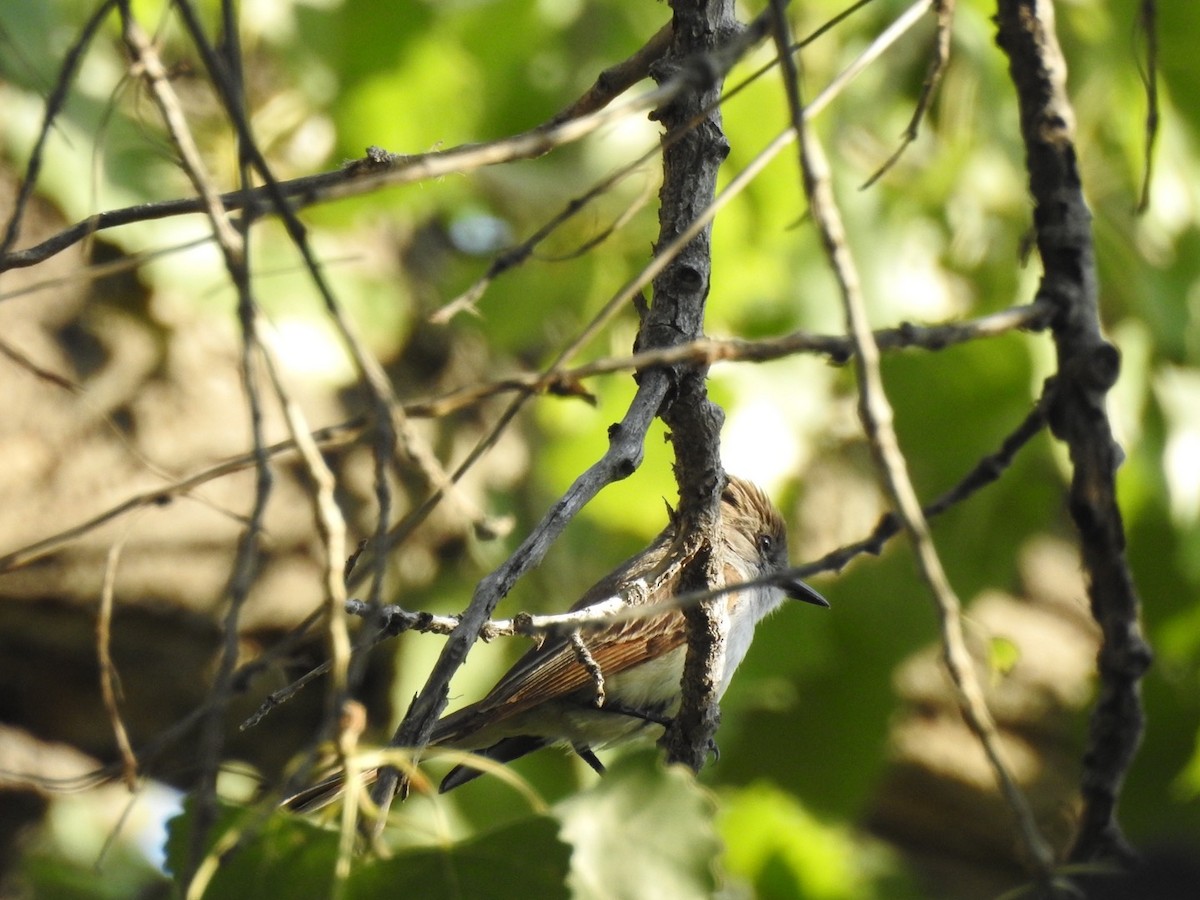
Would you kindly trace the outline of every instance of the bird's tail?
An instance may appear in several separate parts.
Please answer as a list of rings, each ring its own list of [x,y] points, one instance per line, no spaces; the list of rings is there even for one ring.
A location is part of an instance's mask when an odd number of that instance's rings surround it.
[[[329,777],[286,798],[280,805],[294,812],[307,813],[321,809],[339,798],[345,791],[345,777],[343,772],[337,772]],[[471,754],[482,761],[489,760],[497,764],[505,764],[549,745],[550,739],[537,736],[516,736],[503,739],[490,747]],[[439,793],[445,793],[482,775],[490,768],[486,765],[477,767],[468,762],[463,762],[453,768],[443,779],[438,788]],[[407,797],[414,777],[422,778],[411,771],[400,770],[395,794],[402,800]],[[379,767],[362,770],[359,777],[362,787],[373,785],[379,778]],[[589,748],[575,748],[586,759],[596,760]],[[595,768],[600,765],[597,760],[589,763]]]
[[[339,798],[345,791],[345,773],[340,771],[284,799],[281,804],[282,807],[297,813],[310,813],[325,807]],[[360,784],[364,787],[368,787],[377,781],[379,773],[378,768],[371,768],[360,773]],[[403,792],[407,794],[407,778],[402,777],[405,787]]]

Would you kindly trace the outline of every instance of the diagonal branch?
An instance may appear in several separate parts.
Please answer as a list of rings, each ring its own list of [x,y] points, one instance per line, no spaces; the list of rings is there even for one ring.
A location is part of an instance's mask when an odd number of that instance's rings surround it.
[[[855,263],[849,249],[841,216],[832,190],[828,165],[818,142],[804,126],[797,73],[789,58],[783,61],[791,118],[799,134],[799,162],[804,191],[825,253],[841,291],[848,332],[856,345],[855,365],[859,389],[859,415],[881,475],[895,509],[912,544],[920,572],[929,589],[939,618],[945,663],[953,683],[964,719],[982,745],[1003,793],[1016,819],[1024,845],[1039,881],[1050,879],[1054,860],[1052,850],[1041,835],[1030,806],[1000,752],[997,729],[985,701],[963,633],[960,602],[950,584],[938,556],[893,427],[893,411],[885,393],[879,366],[879,351],[871,332]],[[780,0],[772,0],[771,9],[775,12],[776,40],[786,47],[788,26]]]
[[[37,184],[43,160],[45,146],[54,123],[66,102],[68,93],[81,64],[85,52],[97,32],[116,4],[115,0],[105,0],[86,22],[78,38],[68,50],[59,69],[58,80],[47,101],[42,124],[28,163],[26,173],[23,179],[0,245],[0,260],[6,258],[19,235],[24,212]],[[92,232],[85,228],[75,240],[80,240]],[[0,271],[7,267],[0,265]]]
[[[450,679],[462,664],[496,605],[511,589],[522,574],[538,564],[572,518],[608,483],[627,477],[641,464],[645,435],[667,391],[667,377],[661,373],[652,373],[642,381],[624,419],[610,428],[610,446],[605,455],[578,478],[564,496],[551,507],[542,520],[505,563],[479,583],[457,626],[448,638],[422,690],[413,701],[388,746],[421,748],[427,744],[437,719],[447,702]],[[371,797],[381,811],[374,827],[381,828],[399,782],[399,772],[393,768],[383,768]]]
[[[623,357],[609,357],[568,369],[553,368],[540,373],[521,373],[460,388],[432,398],[404,403],[404,410],[410,418],[433,418],[446,416],[503,393],[515,392],[525,399],[539,395],[586,396],[583,379],[625,371],[637,372],[652,368],[684,364],[711,365],[724,362],[766,362],[801,353],[823,354],[834,364],[843,364],[853,358],[853,342],[843,336],[797,333],[756,340],[702,338],[662,349],[646,350]],[[80,523],[0,556],[0,573],[23,567],[104,525],[139,508],[165,505],[205,484],[255,465],[255,455],[242,453],[157,488],[142,491]],[[1016,329],[1039,330],[1044,327],[1048,306],[1040,301],[965,321],[926,326],[905,323],[873,333],[880,350],[918,348],[933,351],[964,342],[997,336]],[[361,417],[313,430],[311,439],[325,451],[357,443],[369,429]],[[263,448],[268,460],[297,453],[297,441],[288,439]]]
[[[937,20],[934,52],[913,114],[902,136],[900,145],[893,153],[862,185],[862,189],[869,188],[895,165],[908,147],[917,139],[921,122],[928,113],[936,90],[949,63],[955,0],[933,0],[932,4]]]

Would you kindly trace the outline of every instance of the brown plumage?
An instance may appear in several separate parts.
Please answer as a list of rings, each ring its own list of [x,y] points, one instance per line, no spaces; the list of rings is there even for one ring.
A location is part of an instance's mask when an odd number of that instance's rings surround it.
[[[686,638],[684,616],[677,607],[658,614],[616,621],[582,633],[583,644],[603,675],[605,703],[597,707],[597,683],[568,636],[554,636],[523,655],[482,699],[440,719],[429,744],[476,751],[498,762],[508,762],[549,744],[568,744],[599,772],[603,768],[592,751],[658,729],[678,708]],[[749,482],[730,476],[722,493],[719,555],[726,584],[735,584],[786,569],[786,523],[762,491]],[[570,610],[577,611],[619,594],[630,602],[655,603],[675,596],[687,562],[676,540],[675,515],[668,526],[645,551],[628,560],[586,592]],[[828,603],[800,581],[781,587],[761,587],[724,594],[727,643],[718,692],[722,693],[749,646],[755,624],[790,596],[820,605]],[[286,805],[302,811],[318,808],[337,796],[342,781],[338,775],[287,800]],[[450,790],[482,773],[468,766],[458,766],[442,781],[441,790]],[[640,580],[645,589],[630,590]]]

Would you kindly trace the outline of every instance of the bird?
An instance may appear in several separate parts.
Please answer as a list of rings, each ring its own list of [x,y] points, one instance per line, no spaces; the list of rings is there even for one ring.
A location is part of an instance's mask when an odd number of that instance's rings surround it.
[[[668,601],[678,594],[696,543],[680,540],[680,517],[668,506],[669,524],[645,550],[629,559],[587,590],[570,611],[579,611],[619,595],[630,605],[663,604],[659,611],[642,616],[622,617],[574,633],[553,635],[524,654],[481,699],[441,718],[435,726],[428,746],[469,751],[502,765],[550,745],[565,745],[601,775],[605,768],[594,752],[638,738],[659,735],[679,709],[687,641],[685,613]],[[752,482],[727,474],[721,495],[719,534],[711,550],[728,586],[778,575],[788,568],[786,523],[765,493]],[[750,647],[756,625],[790,598],[827,608],[830,603],[800,579],[781,578],[719,595],[718,622],[727,640],[715,673],[719,700]],[[287,798],[282,805],[296,812],[314,811],[335,799],[343,787],[340,773]],[[465,762],[454,767],[438,786],[441,793],[457,788],[484,773]],[[365,784],[375,780],[377,769],[362,773]]]

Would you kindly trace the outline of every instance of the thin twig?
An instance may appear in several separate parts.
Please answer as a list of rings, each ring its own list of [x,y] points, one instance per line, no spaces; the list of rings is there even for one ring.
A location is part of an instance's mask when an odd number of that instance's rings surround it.
[[[120,257],[102,262],[78,266],[63,274],[26,284],[8,291],[0,292],[0,302],[6,301],[42,291],[58,289],[68,285],[86,286],[114,275],[137,270],[150,261],[205,245],[213,240],[210,234],[152,250],[126,253]]]
[[[853,343],[846,337],[798,333],[758,340],[704,338],[668,348],[603,359],[558,372],[518,374],[452,391],[434,398],[406,403],[404,408],[410,418],[441,417],[506,392],[575,396],[584,391],[579,382],[586,378],[626,371],[638,371],[688,362],[711,365],[726,362],[766,362],[803,352],[820,353],[839,365],[853,357]],[[254,453],[235,456],[164,486],[139,493],[77,525],[0,556],[0,573],[20,568],[122,516],[145,506],[162,506],[208,482],[245,470],[256,463]],[[1045,326],[1050,306],[1042,301],[963,322],[924,326],[908,323],[875,332],[876,344],[883,350],[918,348],[933,351],[972,340],[998,336],[1017,329],[1038,330]],[[361,416],[311,432],[314,442],[325,451],[359,442],[368,427]],[[296,442],[289,439],[264,447],[267,457],[272,460],[298,452]]]
[[[351,645],[345,619],[346,588],[342,573],[346,557],[346,523],[335,497],[336,479],[311,436],[311,432],[301,408],[291,396],[282,379],[277,353],[262,314],[258,312],[257,334],[274,391],[282,406],[289,431],[299,450],[303,465],[313,491],[313,502],[318,533],[323,546],[322,568],[332,676],[330,708],[339,710],[347,692]]]
[[[6,357],[18,366],[37,378],[78,397],[84,393],[82,386],[68,378],[50,370],[40,365],[20,350],[4,339],[0,339],[0,354]]]
[[[594,83],[579,99],[553,117],[548,124],[552,126],[576,119],[606,107],[618,96],[649,75],[651,66],[662,57],[671,43],[672,33],[672,22],[667,22],[630,57],[603,70]]]
[[[119,539],[115,541],[108,551],[101,592],[99,612],[97,620],[97,647],[100,685],[103,705],[108,714],[121,760],[122,776],[128,790],[134,792],[137,786],[138,763],[119,709],[120,693],[119,675],[111,655],[111,627],[114,602],[116,576],[120,558],[129,533],[127,529]]]
[[[248,266],[246,232],[234,228],[196,145],[163,65],[133,16],[128,0],[119,0],[124,37],[136,66],[146,79],[186,173],[201,198],[229,277],[237,290],[239,319],[242,330],[241,368],[253,439],[256,477],[252,510],[238,546],[228,589],[229,603],[222,627],[222,644],[217,670],[211,690],[212,706],[201,725],[197,755],[200,771],[195,814],[183,877],[191,891],[197,871],[204,862],[208,834],[217,819],[216,781],[224,740],[223,716],[234,694],[233,683],[240,643],[240,616],[257,573],[259,540],[273,480],[264,450],[263,407],[253,362],[258,340]],[[241,108],[240,93],[226,97],[227,107]]]
[[[305,778],[315,758],[315,748],[332,728],[335,733],[338,760],[347,776],[347,785],[354,791],[359,775],[355,767],[354,749],[365,723],[365,711],[350,698],[362,666],[352,668],[354,650],[347,625],[345,573],[348,563],[345,519],[336,501],[336,479],[314,441],[302,410],[284,385],[271,331],[259,311],[257,332],[271,382],[284,411],[290,434],[300,450],[303,465],[312,488],[315,517],[324,552],[321,560],[325,600],[323,615],[329,655],[324,671],[332,674],[326,696],[325,716],[312,749],[292,776],[297,781]],[[344,819],[335,874],[334,896],[339,896],[349,873],[349,849],[353,843],[356,793],[348,805],[349,826]],[[376,453],[377,468],[385,469],[389,453]]]
[[[798,74],[790,59],[784,60],[785,81],[791,118],[799,134],[799,166],[805,194],[824,250],[842,295],[847,328],[856,345],[855,366],[859,388],[859,415],[881,475],[914,550],[919,569],[935,603],[942,638],[944,661],[955,688],[962,715],[985,751],[1002,792],[1015,817],[1023,843],[1038,879],[1047,880],[1052,876],[1054,855],[1039,829],[1031,809],[1000,751],[997,731],[975,671],[962,628],[961,605],[941,565],[893,427],[893,411],[885,393],[879,368],[879,351],[871,332],[854,259],[847,244],[843,223],[832,190],[827,162],[817,140],[804,128]],[[788,26],[779,0],[771,0],[776,15],[777,41],[786,42]]]
[[[838,365],[848,362],[854,354],[853,342],[845,336],[819,335],[798,331],[787,335],[753,340],[734,338],[702,338],[665,348],[641,351],[626,357],[609,357],[565,370],[518,374],[491,381],[479,382],[427,400],[405,404],[410,415],[442,417],[500,393],[517,391],[568,397],[587,397],[589,392],[581,385],[582,379],[625,371],[643,371],[650,368],[684,364],[711,365],[723,362],[766,362],[801,353],[819,353]],[[1013,308],[968,321],[925,326],[908,323],[874,332],[881,350],[916,348],[934,351],[972,340],[999,335],[1015,329],[1041,329],[1046,323],[1049,307],[1030,304]]]
[[[1145,123],[1145,139],[1143,175],[1139,201],[1136,207],[1136,213],[1143,214],[1149,209],[1153,175],[1153,164],[1159,129],[1157,0],[1141,0],[1139,11],[1139,27],[1145,39],[1145,69],[1140,69],[1146,93],[1147,107]]]
[[[201,153],[191,133],[180,103],[170,82],[169,74],[149,39],[132,16],[128,0],[118,0],[121,11],[124,38],[134,61],[134,73],[144,77],[173,142],[181,157],[182,168],[201,198],[205,214],[214,230],[218,245],[225,256],[233,259],[235,267],[242,265],[242,239],[232,225],[220,195],[207,172]]]
[[[76,525],[4,555],[0,557],[0,574],[29,564],[122,516],[144,507],[169,505],[176,497],[185,496],[192,490],[214,480],[251,468],[256,464],[257,451],[229,458],[170,484],[137,493],[118,504]],[[367,426],[360,417],[314,431],[312,436],[319,446],[329,450],[358,442]],[[295,441],[285,440],[263,448],[266,459],[273,459],[298,453]]]
[[[59,69],[58,80],[47,99],[42,124],[33,148],[0,245],[0,260],[4,260],[18,238],[25,209],[37,184],[44,156],[46,143],[55,120],[63,107],[86,50],[100,27],[116,5],[116,0],[105,0],[86,22],[78,38],[67,51]],[[90,229],[84,229],[76,240],[80,239],[90,233]],[[0,265],[0,271],[7,267]]]
[[[888,159],[862,184],[861,189],[867,189],[893,167],[907,149],[918,137],[920,124],[925,117],[931,104],[936,89],[949,63],[955,0],[931,0],[937,20],[934,53],[914,112],[902,136],[900,145]]]

